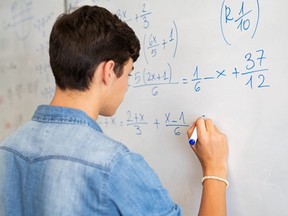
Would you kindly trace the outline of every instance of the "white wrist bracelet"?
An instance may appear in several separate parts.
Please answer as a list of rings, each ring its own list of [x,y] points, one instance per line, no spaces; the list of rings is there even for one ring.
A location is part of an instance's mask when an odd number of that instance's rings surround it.
[[[202,179],[202,185],[204,181],[208,179],[212,179],[224,182],[226,184],[226,188],[228,188],[229,184],[229,182],[225,179],[220,177],[214,176],[204,176]]]

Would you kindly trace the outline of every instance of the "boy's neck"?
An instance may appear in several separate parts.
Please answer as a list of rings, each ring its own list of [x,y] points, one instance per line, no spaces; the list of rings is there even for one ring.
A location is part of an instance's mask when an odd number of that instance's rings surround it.
[[[90,90],[84,91],[66,90],[62,90],[57,87],[53,98],[50,103],[51,106],[56,106],[67,107],[81,110],[85,112],[91,118],[96,121],[99,114],[99,107],[97,103],[95,97],[96,99],[95,95],[91,95]]]

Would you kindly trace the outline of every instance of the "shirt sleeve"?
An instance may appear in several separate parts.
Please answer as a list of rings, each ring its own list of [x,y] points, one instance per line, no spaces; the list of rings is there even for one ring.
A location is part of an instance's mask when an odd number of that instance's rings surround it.
[[[147,163],[141,155],[129,153],[128,154],[120,158],[112,168],[109,178],[109,182],[108,191],[110,203],[113,207],[120,215],[130,216],[148,216],[146,215],[153,216],[178,216],[182,215],[180,207],[172,201],[166,189],[162,185],[156,174]]]

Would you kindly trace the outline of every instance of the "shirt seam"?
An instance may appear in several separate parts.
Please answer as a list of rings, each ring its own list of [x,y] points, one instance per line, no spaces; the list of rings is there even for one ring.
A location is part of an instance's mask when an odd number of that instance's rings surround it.
[[[110,166],[101,166],[95,163],[85,160],[74,157],[62,155],[49,155],[41,157],[33,158],[32,159],[23,155],[16,150],[15,149],[3,146],[0,148],[1,149],[5,151],[5,150],[14,154],[18,156],[24,160],[32,164],[43,161],[48,160],[62,160],[69,161],[82,164],[86,166],[94,167],[95,168],[110,172],[111,168]]]

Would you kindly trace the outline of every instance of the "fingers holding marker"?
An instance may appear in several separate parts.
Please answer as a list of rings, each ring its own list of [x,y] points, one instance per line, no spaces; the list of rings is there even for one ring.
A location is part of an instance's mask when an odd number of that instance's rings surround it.
[[[192,134],[195,128],[196,124],[195,121],[189,128],[187,131],[187,136],[189,140],[190,138],[190,137]]]
[[[215,125],[211,119],[206,119],[205,123],[207,131],[210,132],[218,131],[217,127]]]
[[[197,119],[188,130],[187,132],[189,139],[189,144],[192,146],[196,144],[198,137],[198,135],[202,133],[203,129],[206,130],[205,122],[204,118],[205,120],[205,115],[203,115],[203,116]],[[197,129],[198,127],[198,131]],[[189,135],[190,133],[190,137]]]

